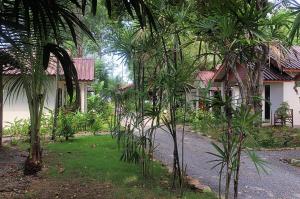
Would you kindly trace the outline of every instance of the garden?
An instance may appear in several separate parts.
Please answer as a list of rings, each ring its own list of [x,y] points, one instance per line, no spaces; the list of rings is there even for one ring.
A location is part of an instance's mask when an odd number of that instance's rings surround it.
[[[257,149],[284,149],[300,147],[300,128],[293,128],[289,126],[278,126],[268,125],[264,126],[253,127],[251,133],[247,137],[245,141],[245,147]],[[189,116],[189,123],[192,129],[200,134],[219,141],[222,139],[222,133],[224,130],[224,121],[212,112],[201,110],[191,112]]]
[[[278,1],[256,0],[169,0],[29,0],[2,0],[0,4],[0,169],[0,198],[204,198],[233,198],[257,198],[250,189],[260,192],[259,198],[266,199],[264,191],[275,198],[293,198],[299,194],[298,172],[285,165],[284,159],[296,165],[298,157],[296,148],[300,146],[300,130],[285,126],[290,116],[288,104],[282,103],[275,113],[279,126],[264,126],[262,115],[265,102],[270,104],[268,97],[263,92],[265,83],[282,83],[284,88],[290,87],[296,99],[300,68],[287,71],[284,59],[291,53],[297,54],[295,45],[299,44],[300,14],[300,4],[295,0]],[[22,100],[21,108],[14,112],[14,121],[4,123],[8,104],[14,106],[18,100]],[[288,159],[281,158],[282,153],[266,154],[257,149],[292,149]],[[209,71],[221,76],[220,80],[205,81],[198,76],[201,71]],[[268,170],[267,160],[271,162],[275,177],[264,177]],[[79,70],[76,64],[76,59],[88,61],[87,67]],[[273,183],[286,177],[281,175],[288,170],[291,177],[283,184]],[[262,176],[259,181],[255,179],[255,185],[247,185],[254,173]],[[207,187],[202,181],[212,185],[213,192],[208,192],[202,187]],[[19,118],[23,107],[28,113],[26,118]],[[190,126],[202,135],[190,134]],[[238,100],[234,99],[235,88],[239,89]],[[211,92],[220,90],[221,96],[211,95]],[[48,101],[53,102],[53,107],[48,107]],[[86,72],[90,78],[81,77]],[[206,157],[200,161],[195,158]],[[281,191],[284,186],[290,188]]]

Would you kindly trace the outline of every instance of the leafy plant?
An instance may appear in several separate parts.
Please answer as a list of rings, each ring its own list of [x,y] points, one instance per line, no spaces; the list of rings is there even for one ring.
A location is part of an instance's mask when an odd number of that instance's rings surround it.
[[[28,119],[16,119],[12,122],[7,122],[4,129],[4,134],[7,135],[12,136],[12,138],[24,140],[27,140],[30,128],[30,123]]]
[[[282,102],[279,107],[276,111],[277,116],[283,121],[283,124],[285,124],[287,118],[289,117],[289,113],[290,107],[288,103],[289,102]]]
[[[61,111],[59,114],[58,125],[58,127],[57,132],[59,136],[63,136],[64,137],[66,141],[70,139],[69,138],[73,137],[75,133],[75,131],[72,125],[73,123],[73,115],[74,114]]]

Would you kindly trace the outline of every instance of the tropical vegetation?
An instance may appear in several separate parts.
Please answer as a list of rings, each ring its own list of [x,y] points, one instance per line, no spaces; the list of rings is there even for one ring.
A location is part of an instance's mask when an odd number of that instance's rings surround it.
[[[264,170],[265,162],[257,156],[253,150],[248,147],[249,140],[256,136],[254,129],[261,127],[263,68],[268,61],[271,49],[278,52],[276,56],[281,57],[287,52],[289,46],[298,42],[298,33],[300,25],[300,6],[295,0],[275,2],[264,0],[212,0],[208,1],[176,0],[167,1],[157,0],[150,1],[144,0],[105,1],[89,0],[4,0],[0,2],[1,38],[0,58],[1,62],[0,81],[0,110],[2,114],[3,96],[3,83],[8,87],[10,98],[17,98],[22,89],[26,93],[30,115],[29,121],[15,121],[6,131],[12,134],[29,135],[30,149],[25,165],[25,174],[34,174],[42,169],[42,148],[40,142],[44,127],[54,126],[50,136],[54,141],[57,135],[69,140],[78,131],[89,131],[95,134],[109,128],[122,152],[111,151],[112,155],[119,156],[122,161],[140,165],[144,182],[153,177],[156,172],[151,172],[157,165],[153,160],[155,148],[155,131],[160,128],[171,136],[173,144],[173,155],[171,188],[179,190],[180,196],[184,197],[186,168],[184,156],[184,144],[179,148],[179,141],[184,142],[186,125],[189,121],[202,130],[210,128],[210,124],[216,129],[220,145],[214,143],[215,153],[210,153],[214,158],[214,168],[219,169],[220,199],[222,180],[225,180],[224,199],[230,198],[232,182],[234,198],[238,198],[241,155],[244,149],[257,168]],[[188,95],[194,87],[195,74],[202,69],[216,69],[220,64],[225,70],[224,88],[225,98],[215,98],[208,95],[209,88],[201,90],[201,98],[209,108],[217,107],[223,110],[214,114],[205,111],[193,113],[190,109]],[[52,62],[63,69],[69,98],[68,106],[61,110],[56,109],[44,124],[44,105],[48,81],[46,70]],[[93,56],[97,58],[96,82],[92,85],[94,93],[89,96],[88,103],[89,112],[85,114],[78,112],[79,98],[80,94],[77,73],[71,57],[72,53],[78,56]],[[104,53],[116,55],[128,68],[132,84],[124,86],[122,81],[108,78],[107,68],[101,66]],[[234,75],[241,93],[241,104],[238,108],[231,105],[229,73]],[[245,65],[248,81],[242,81],[236,65]],[[3,82],[2,78],[6,71],[17,70],[19,74]],[[57,144],[51,146],[63,149],[82,141],[75,139],[70,145]],[[182,137],[178,137],[178,123],[182,124]],[[287,135],[283,145],[289,145],[290,139]],[[110,144],[109,138],[103,138]],[[1,125],[4,117],[0,116]],[[76,146],[69,150],[76,151]],[[113,162],[116,166],[122,163]],[[283,107],[283,115],[287,107]]]

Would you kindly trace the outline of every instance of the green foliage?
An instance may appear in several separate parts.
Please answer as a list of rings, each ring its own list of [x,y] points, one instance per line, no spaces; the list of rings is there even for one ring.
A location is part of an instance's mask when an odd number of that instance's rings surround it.
[[[28,119],[16,119],[12,122],[7,122],[7,123],[4,128],[4,135],[23,140],[28,140],[29,136],[30,124],[30,120]],[[44,140],[45,138],[46,140],[46,136],[50,134],[53,124],[53,116],[51,112],[48,113],[50,114],[43,114],[41,118],[41,121],[40,134]]]
[[[62,112],[62,110],[59,114],[58,121],[58,126],[57,131],[59,136],[62,136],[67,140],[75,135],[75,131],[72,124],[73,124],[73,113]]]
[[[56,131],[57,135],[65,137],[67,139],[71,137],[76,133],[81,132],[91,132],[94,134],[99,133],[102,131],[107,131],[109,130],[108,123],[108,119],[105,114],[93,112],[94,111],[90,111],[86,113],[85,113],[78,111],[74,113],[73,112],[65,113],[65,112],[61,110],[58,116],[58,127]]]
[[[265,148],[272,148],[291,147],[295,147],[300,146],[300,130],[295,128],[287,127],[262,127],[255,132],[253,137],[257,146]],[[251,145],[251,143],[248,144]]]
[[[30,128],[30,124],[29,120],[23,119],[16,119],[12,122],[7,122],[7,123],[4,128],[4,135],[11,136],[15,138],[19,138],[23,140],[27,138],[28,138]]]
[[[190,105],[188,103],[186,113],[185,112],[185,108],[183,107],[178,108],[176,111],[176,121],[179,123],[183,123],[184,121],[184,116],[185,118],[185,122],[189,123],[192,122],[195,116],[195,112],[192,110]]]
[[[118,160],[122,153],[118,148],[114,139],[107,135],[108,136],[99,136],[79,137],[72,140],[72,142],[61,142],[52,143],[47,145],[47,151],[49,151],[49,156],[46,157],[45,161],[49,166],[49,171],[47,175],[50,175],[54,180],[65,179],[77,179],[81,182],[90,182],[87,180],[92,180],[101,183],[108,183],[112,186],[113,198],[123,198],[127,199],[136,198],[167,198],[173,199],[178,198],[178,192],[172,191],[169,188],[171,181],[166,169],[156,162],[153,163],[152,171],[154,175],[151,179],[146,179],[140,174],[140,165],[131,164]],[[194,199],[215,199],[214,193],[199,193],[186,188],[183,198]],[[63,174],[58,171],[57,164],[64,168]]]
[[[286,120],[289,115],[288,112],[290,108],[289,104],[286,102],[282,102],[280,105],[280,106],[276,111],[277,116],[279,117],[284,121]]]
[[[238,119],[235,117],[233,121],[235,128],[241,129],[247,127],[248,130],[242,130],[247,134],[244,145],[245,147],[256,148],[271,148],[294,147],[300,147],[300,130],[296,128],[286,127],[285,126],[281,127],[256,127],[252,125],[249,121],[242,118]],[[214,139],[220,141],[222,140],[222,136],[225,125],[219,118],[213,115],[213,113],[199,110],[193,113],[193,118],[191,123],[194,130],[196,130],[206,135],[210,136]],[[260,117],[252,116],[254,120],[258,119]]]
[[[196,130],[198,130],[202,133],[210,135],[213,132],[221,132],[224,126],[224,122],[217,116],[212,113],[213,112],[202,110],[197,110],[193,112],[192,113],[190,117],[191,123],[193,127]]]

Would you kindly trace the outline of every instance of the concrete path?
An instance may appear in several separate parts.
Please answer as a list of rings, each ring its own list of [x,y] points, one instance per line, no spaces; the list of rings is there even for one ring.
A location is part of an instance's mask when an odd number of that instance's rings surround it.
[[[268,162],[268,174],[262,173],[258,175],[254,165],[244,153],[242,156],[241,175],[240,179],[239,198],[244,199],[300,199],[300,168],[294,167],[280,161],[281,158],[300,158],[300,150],[291,150],[287,151],[262,151],[258,152],[258,155]],[[195,133],[187,132],[185,136],[184,143],[185,148],[184,149],[185,160],[184,161],[187,165],[187,174],[198,179],[205,184],[210,186],[216,193],[218,189],[218,172],[216,169],[212,170],[211,168],[213,164],[207,162],[215,157],[205,152],[213,152],[214,148],[210,144],[211,140],[207,137],[201,136]],[[155,157],[160,160],[169,165],[172,165],[172,157],[173,143],[169,134],[162,130],[157,130],[155,142],[157,146]],[[179,129],[178,137],[180,148],[181,150],[181,132]]]

